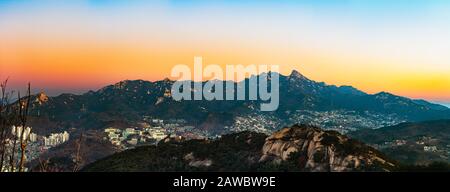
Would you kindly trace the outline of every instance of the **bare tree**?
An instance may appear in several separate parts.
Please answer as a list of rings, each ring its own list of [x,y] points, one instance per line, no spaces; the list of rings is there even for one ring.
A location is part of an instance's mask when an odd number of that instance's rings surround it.
[[[26,133],[26,124],[31,98],[31,87],[29,83],[26,96],[22,98],[19,91],[18,94],[17,100],[14,104],[10,102],[12,96],[15,92],[7,92],[7,84],[8,80],[6,80],[0,84],[1,89],[0,108],[0,171],[10,171],[12,172],[17,171],[17,166],[19,171],[24,171],[25,157],[26,149],[30,133]],[[20,160],[18,163],[16,159],[19,152],[17,148],[19,143],[20,147]],[[13,133],[11,128],[15,128]],[[8,165],[4,163],[9,161]],[[9,166],[8,170],[5,169]]]
[[[76,153],[74,159],[74,165],[73,172],[75,172],[79,171],[82,158],[81,159],[81,155],[80,153],[81,147],[83,136],[83,132],[81,132],[80,137],[77,142],[76,145]]]
[[[0,84],[1,89],[0,112],[0,151],[1,155],[0,160],[0,171],[7,171],[5,170],[7,166],[5,163],[7,162],[10,138],[11,136],[11,126],[13,125],[15,110],[12,109],[12,105],[10,103],[11,96],[15,93],[13,92],[9,92],[7,91],[7,87],[8,79],[7,79]]]
[[[15,171],[15,167],[16,165],[15,161],[15,157],[17,142],[17,137],[15,136],[12,137],[13,141],[13,142],[11,150],[12,150],[10,154],[9,161],[10,171],[13,172]],[[17,128],[13,131],[15,131],[14,135],[17,135],[18,133],[18,128]]]
[[[6,148],[7,128],[7,116],[9,108],[7,104],[8,102],[9,104],[8,94],[6,91],[6,87],[8,80],[7,78],[5,81],[0,84],[1,97],[0,100],[0,151],[1,155],[0,160],[0,171],[3,171],[4,164],[6,152]]]
[[[21,127],[22,127],[20,136],[20,140],[21,156],[19,164],[19,172],[22,172],[24,168],[25,158],[26,149],[31,132],[25,135],[27,119],[28,115],[31,98],[31,86],[29,82],[28,86],[27,93],[26,97],[21,101],[19,98],[19,122]]]
[[[48,159],[42,160],[40,156],[39,159],[39,172],[49,172],[49,168],[48,164],[49,160]]]

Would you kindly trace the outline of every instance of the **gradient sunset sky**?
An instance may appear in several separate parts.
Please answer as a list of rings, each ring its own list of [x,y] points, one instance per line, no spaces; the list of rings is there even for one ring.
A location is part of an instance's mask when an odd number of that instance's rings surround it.
[[[265,1],[231,1],[173,0],[169,1],[69,0],[54,1],[38,0],[0,0],[0,80],[9,77],[11,88],[25,87],[27,82],[31,82],[35,90],[43,90],[53,95],[64,92],[79,93],[89,90],[95,90],[103,86],[127,79],[159,80],[170,76],[170,69],[177,64],[193,64],[193,56],[202,56],[204,64],[244,64],[279,64],[281,73],[286,74],[295,69],[311,79],[337,85],[351,85],[369,93],[384,91],[407,97],[450,103],[450,1],[444,0],[333,0]]]

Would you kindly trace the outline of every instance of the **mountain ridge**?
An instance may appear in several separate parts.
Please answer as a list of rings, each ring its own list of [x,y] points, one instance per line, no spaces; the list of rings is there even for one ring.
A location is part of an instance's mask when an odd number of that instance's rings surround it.
[[[53,97],[49,97],[46,102],[34,106],[31,110],[31,116],[43,117],[59,125],[62,130],[71,127],[94,129],[99,129],[115,121],[128,121],[132,123],[141,119],[143,115],[165,118],[177,117],[186,119],[193,124],[216,133],[225,133],[223,127],[228,125],[221,125],[214,129],[214,124],[206,126],[203,122],[209,122],[209,119],[216,119],[216,122],[229,122],[238,115],[269,115],[286,122],[286,113],[300,110],[319,111],[341,110],[376,113],[389,115],[394,114],[407,121],[417,121],[450,118],[450,109],[445,109],[425,101],[420,102],[388,93],[382,92],[375,94],[367,94],[351,86],[342,86],[328,85],[322,82],[317,82],[309,79],[297,71],[293,71],[289,76],[280,75],[280,104],[278,110],[273,112],[262,112],[255,109],[262,101],[258,100],[254,101],[248,99],[241,101],[185,101],[179,102],[171,99],[170,89],[174,81],[167,79],[152,82],[143,80],[125,80],[102,88],[96,91],[89,91],[81,95],[71,94],[63,94]],[[234,84],[246,82],[247,88],[249,79]],[[40,128],[44,125],[30,123]],[[184,113],[188,110],[192,113]]]
[[[384,91],[376,92],[378,93],[369,94],[354,87],[350,85],[341,85],[339,86],[326,84],[325,82],[320,82],[312,80],[308,78],[295,69],[288,75],[283,75],[278,73],[280,77],[291,78],[295,78],[322,85],[327,86],[334,87],[338,89],[342,89],[342,92],[353,92],[353,94],[368,95],[377,96],[381,95],[385,95],[399,97],[409,99],[421,105],[432,106],[442,109],[450,109],[446,106],[428,101],[424,99],[411,99],[404,96],[400,96]],[[167,83],[168,82],[172,84],[176,80],[172,80],[168,78],[164,78],[163,80],[158,80],[152,81],[141,79],[128,79],[117,82],[113,84],[107,85],[103,87],[96,90],[90,90],[83,93],[78,94],[74,93],[63,93],[53,96],[48,97],[57,97],[67,95],[80,96],[88,94],[92,94],[101,91],[110,87],[125,83],[145,82],[153,84],[163,83],[163,82]],[[252,75],[252,77],[257,77],[262,74]],[[231,82],[238,83],[243,81],[233,81]],[[248,81],[251,77],[245,79],[244,81]],[[186,80],[190,82],[195,82],[190,80]],[[269,74],[276,72],[268,72]],[[204,81],[201,83],[205,83],[208,81]],[[222,82],[227,82],[226,80]]]

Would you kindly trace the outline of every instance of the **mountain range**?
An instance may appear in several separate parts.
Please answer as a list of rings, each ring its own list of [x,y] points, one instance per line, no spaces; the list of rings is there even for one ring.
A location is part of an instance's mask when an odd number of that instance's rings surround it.
[[[410,122],[441,119],[450,119],[450,109],[441,105],[433,104],[424,100],[415,100],[383,92],[375,94],[368,94],[350,86],[335,86],[311,80],[294,70],[289,76],[279,75],[280,104],[278,110],[271,112],[261,112],[259,108],[260,100],[253,101],[248,99],[241,101],[208,101],[204,100],[194,101],[176,101],[171,98],[171,88],[174,82],[168,79],[153,82],[141,80],[127,80],[79,95],[73,94],[63,94],[53,97],[46,97],[44,93],[36,95],[36,99],[31,108],[30,125],[39,133],[43,134],[57,130],[66,130],[74,127],[80,129],[100,129],[110,126],[124,127],[133,125],[145,116],[157,117],[162,119],[175,118],[181,118],[198,128],[216,134],[228,133],[227,127],[232,126],[236,117],[248,115],[262,115],[269,116],[280,123],[274,130],[295,123],[309,123],[307,122],[291,122],[289,115],[300,111],[351,111],[362,114],[375,114],[380,117],[394,116],[402,121]],[[244,81],[247,87],[251,78],[258,78],[258,76],[252,76]],[[263,75],[271,76],[272,72]],[[42,97],[47,98],[42,101]]]

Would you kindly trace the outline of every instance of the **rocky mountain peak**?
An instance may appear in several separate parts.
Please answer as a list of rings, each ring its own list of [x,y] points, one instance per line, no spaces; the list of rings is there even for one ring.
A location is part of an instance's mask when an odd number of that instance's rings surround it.
[[[166,77],[166,78],[163,79],[162,82],[169,83],[173,82],[173,81]]]
[[[309,80],[309,79],[296,70],[293,70],[289,76],[291,78],[301,79],[305,80]]]
[[[45,94],[46,93],[42,91],[37,95],[36,100],[40,105],[44,103],[48,102],[49,97]]]

